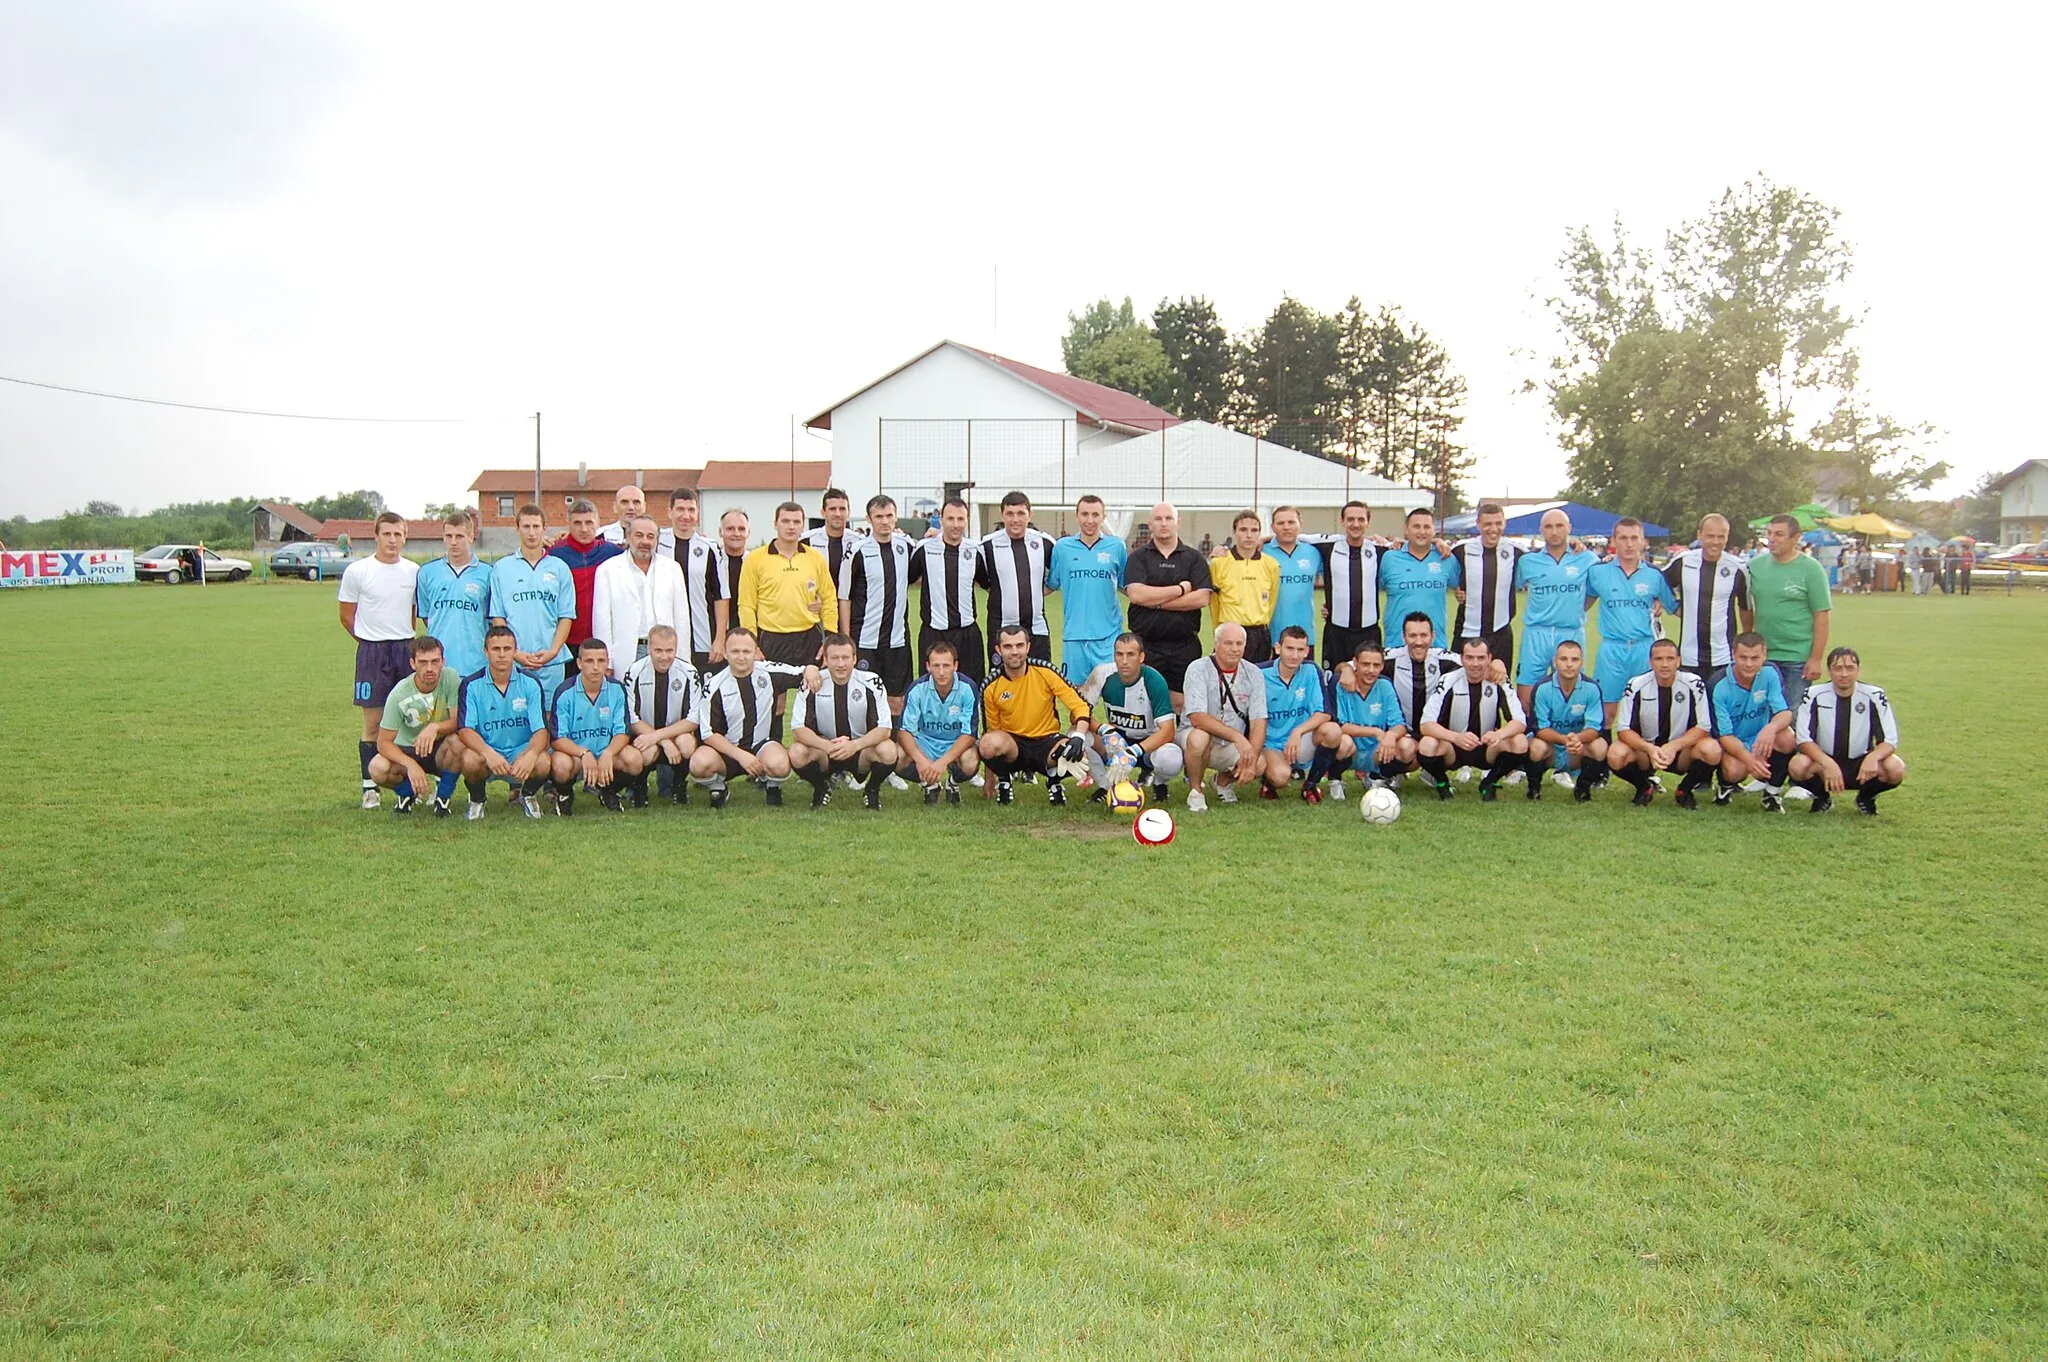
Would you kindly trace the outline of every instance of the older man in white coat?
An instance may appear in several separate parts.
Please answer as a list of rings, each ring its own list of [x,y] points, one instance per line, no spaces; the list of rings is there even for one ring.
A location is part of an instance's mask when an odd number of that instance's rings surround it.
[[[657,554],[659,527],[652,518],[641,514],[629,522],[626,539],[628,552],[609,559],[596,570],[593,588],[592,636],[606,642],[612,675],[621,679],[638,659],[647,655],[647,633],[656,625],[668,625],[686,638],[692,625],[683,570],[672,558]]]

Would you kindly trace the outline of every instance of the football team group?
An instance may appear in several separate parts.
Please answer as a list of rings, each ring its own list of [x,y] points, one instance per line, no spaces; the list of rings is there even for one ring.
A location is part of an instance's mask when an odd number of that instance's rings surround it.
[[[1158,504],[1137,548],[1104,533],[1104,502],[1084,495],[1073,509],[1078,532],[1056,539],[1033,527],[1029,499],[1011,492],[994,532],[970,538],[968,506],[949,499],[922,539],[900,532],[890,497],[869,500],[866,531],[851,529],[848,497],[828,490],[818,530],[795,501],[776,509],[772,538],[750,550],[746,513],[729,510],[707,534],[693,490],[675,491],[663,526],[629,485],[604,526],[589,500],[571,502],[567,533],[551,543],[539,506],[518,510],[519,549],[489,564],[475,557],[473,518],[445,522],[445,556],[420,566],[404,558],[405,521],[380,516],[375,556],[350,564],[340,583],[340,623],[355,641],[363,808],[393,788],[401,814],[426,801],[442,817],[464,783],[470,820],[485,816],[489,781],[506,782],[515,812],[572,814],[578,785],[609,810],[688,800],[694,782],[714,809],[745,779],[775,805],[794,774],[822,807],[840,782],[879,810],[885,786],[921,788],[924,804],[959,803],[963,784],[1009,805],[1021,780],[1065,805],[1069,787],[1141,782],[1162,802],[1181,776],[1192,813],[1256,785],[1259,798],[1344,799],[1344,777],[1395,785],[1414,773],[1443,800],[1476,771],[1482,800],[1513,784],[1538,800],[1547,778],[1584,802],[1615,775],[1649,806],[1672,778],[1680,807],[1756,791],[1763,810],[1780,813],[1794,788],[1820,813],[1846,792],[1864,814],[1905,777],[1895,718],[1851,647],[1829,647],[1829,584],[1789,516],[1771,522],[1766,548],[1746,558],[1728,549],[1728,522],[1708,515],[1693,547],[1651,565],[1640,522],[1621,519],[1602,554],[1582,547],[1563,511],[1545,514],[1537,548],[1506,543],[1502,507],[1482,503],[1473,539],[1445,544],[1428,509],[1408,512],[1399,542],[1373,535],[1367,505],[1345,505],[1339,534],[1305,535],[1295,508],[1237,514],[1229,542],[1207,557],[1180,540],[1177,509]],[[1058,669],[1047,607],[1056,592],[1061,601]],[[1585,625],[1596,609],[1600,644],[1588,656]]]

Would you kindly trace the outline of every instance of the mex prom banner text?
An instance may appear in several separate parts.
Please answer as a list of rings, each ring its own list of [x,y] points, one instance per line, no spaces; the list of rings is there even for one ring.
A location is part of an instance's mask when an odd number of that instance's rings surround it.
[[[0,588],[135,583],[134,552],[125,549],[0,551]]]

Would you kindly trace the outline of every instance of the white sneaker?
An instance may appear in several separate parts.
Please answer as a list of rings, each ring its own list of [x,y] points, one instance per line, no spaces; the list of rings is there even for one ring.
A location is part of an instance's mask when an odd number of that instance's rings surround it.
[[[1470,783],[1474,769],[1468,766],[1458,768],[1455,779],[1460,783]],[[1512,784],[1523,774],[1518,771],[1511,774],[1503,783]]]
[[[381,804],[381,791],[379,787],[369,786],[362,789],[361,809],[373,811],[379,809]]]
[[[479,821],[485,817],[486,807],[485,801],[479,800],[472,800],[467,804],[466,821]]]
[[[1814,797],[1811,792],[1800,786],[1792,785],[1784,793],[1785,798],[1796,800],[1810,800]]]
[[[1558,788],[1571,789],[1575,784],[1574,778],[1566,772],[1553,771],[1550,776],[1551,783]]]
[[[978,770],[970,779],[968,783],[977,790],[984,788],[985,784],[984,773]]]
[[[543,815],[538,799],[530,796],[522,796],[518,802],[525,816],[530,819],[540,819]]]
[[[1199,813],[1207,811],[1207,799],[1200,788],[1190,787],[1187,795],[1186,806],[1187,811],[1191,813]]]
[[[1218,793],[1219,802],[1228,805],[1233,805],[1239,802],[1239,798],[1236,787],[1232,785],[1219,786]]]
[[[851,790],[858,790],[863,788],[863,782],[853,771],[841,772],[841,782],[844,787]]]
[[[1512,786],[1526,783],[1526,772],[1519,768],[1512,771],[1501,781],[1501,785]],[[1459,780],[1468,782],[1472,777],[1472,768],[1461,768],[1459,772]]]
[[[910,787],[909,783],[899,774],[892,772],[885,778],[885,783],[889,788],[900,791],[907,791]]]
[[[1333,775],[1326,786],[1328,798],[1336,802],[1345,802],[1346,796],[1343,781],[1340,775]]]
[[[1762,793],[1769,788],[1763,780],[1751,779],[1740,788],[1745,792],[1754,793]]]

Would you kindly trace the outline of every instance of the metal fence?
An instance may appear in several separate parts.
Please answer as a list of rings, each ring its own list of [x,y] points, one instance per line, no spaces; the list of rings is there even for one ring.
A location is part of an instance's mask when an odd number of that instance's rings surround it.
[[[1275,422],[1249,432],[1201,422],[1152,422],[1105,427],[1079,420],[982,418],[941,420],[881,418],[874,433],[874,482],[909,516],[929,514],[948,496],[960,496],[973,508],[976,527],[993,526],[997,504],[1007,492],[1022,491],[1032,499],[1039,528],[1058,533],[1069,527],[1073,502],[1084,493],[1103,498],[1115,533],[1142,519],[1156,502],[1173,501],[1182,511],[1183,534],[1227,535],[1231,514],[1242,508],[1267,513],[1276,505],[1298,506],[1306,529],[1335,529],[1343,502],[1359,499],[1381,512],[1442,505],[1442,489],[1399,485],[1375,474],[1352,426],[1335,422]],[[846,441],[848,432],[835,432],[835,442]]]

